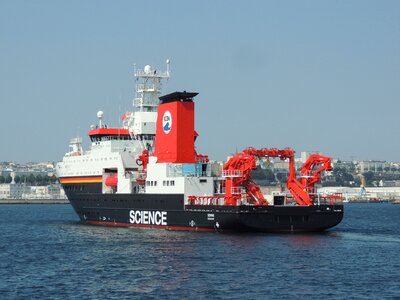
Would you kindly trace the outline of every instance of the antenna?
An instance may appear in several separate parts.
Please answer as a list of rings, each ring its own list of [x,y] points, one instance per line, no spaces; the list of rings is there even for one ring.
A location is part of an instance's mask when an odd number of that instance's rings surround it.
[[[97,114],[97,118],[99,119],[99,123],[98,127],[101,128],[103,127],[102,123],[103,115],[104,117],[104,112],[102,111],[98,111]]]
[[[167,68],[167,72],[166,70],[168,77],[170,73],[170,59],[167,59],[166,62]]]

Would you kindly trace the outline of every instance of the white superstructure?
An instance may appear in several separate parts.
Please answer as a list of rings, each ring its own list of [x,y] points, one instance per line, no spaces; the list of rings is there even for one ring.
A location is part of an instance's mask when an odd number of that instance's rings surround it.
[[[82,146],[82,138],[78,137],[70,140],[70,150],[56,166],[57,175],[62,180],[73,180],[73,178],[86,177],[93,177],[102,178],[115,172],[118,173],[118,192],[130,192],[139,174],[137,173],[138,167],[136,162],[137,158],[145,149],[151,150],[153,146],[156,130],[157,112],[162,83],[162,80],[168,80],[170,76],[169,63],[167,59],[167,71],[160,71],[147,64],[143,69],[134,68],[134,74],[136,82],[136,93],[133,100],[134,111],[128,112],[122,117],[123,125],[121,128],[109,128],[104,121],[104,114],[101,110],[97,113],[98,121],[98,126],[92,126],[88,134],[91,140],[91,145],[90,150],[84,152]],[[107,187],[104,186],[103,192],[107,192]]]

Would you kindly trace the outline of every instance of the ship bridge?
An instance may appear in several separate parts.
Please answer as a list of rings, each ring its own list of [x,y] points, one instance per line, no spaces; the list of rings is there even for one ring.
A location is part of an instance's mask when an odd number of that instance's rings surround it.
[[[102,141],[117,140],[131,140],[131,136],[128,129],[120,128],[97,128],[89,131],[88,135],[90,138],[92,142]]]

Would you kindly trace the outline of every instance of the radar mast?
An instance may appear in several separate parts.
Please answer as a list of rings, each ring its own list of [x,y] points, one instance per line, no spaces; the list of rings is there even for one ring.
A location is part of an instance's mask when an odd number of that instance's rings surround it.
[[[133,141],[139,141],[140,149],[151,149],[155,139],[157,115],[160,94],[163,80],[168,80],[170,77],[170,60],[166,59],[166,71],[160,71],[147,64],[143,69],[137,69],[135,64],[134,67],[134,74],[136,83],[135,90],[135,96],[133,103],[135,110],[132,112],[127,112],[123,117],[123,127],[129,130],[129,133]]]
[[[136,93],[133,105],[136,109],[136,111],[148,112],[152,111],[156,111],[159,103],[159,97],[161,90],[161,81],[170,79],[170,60],[166,59],[167,71],[160,71],[156,69],[149,65],[146,65],[143,70],[139,69],[136,69],[136,65],[134,65],[134,75],[136,79]]]

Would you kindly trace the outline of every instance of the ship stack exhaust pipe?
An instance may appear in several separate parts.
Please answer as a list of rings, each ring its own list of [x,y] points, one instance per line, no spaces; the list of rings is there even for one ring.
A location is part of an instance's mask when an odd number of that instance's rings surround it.
[[[199,93],[185,92],[175,92],[170,94],[160,97],[160,104],[158,110],[158,115],[156,129],[156,135],[154,155],[157,157],[157,163],[182,163],[193,164],[196,162],[196,158],[194,142],[195,133],[194,124],[194,105],[193,98]]]

